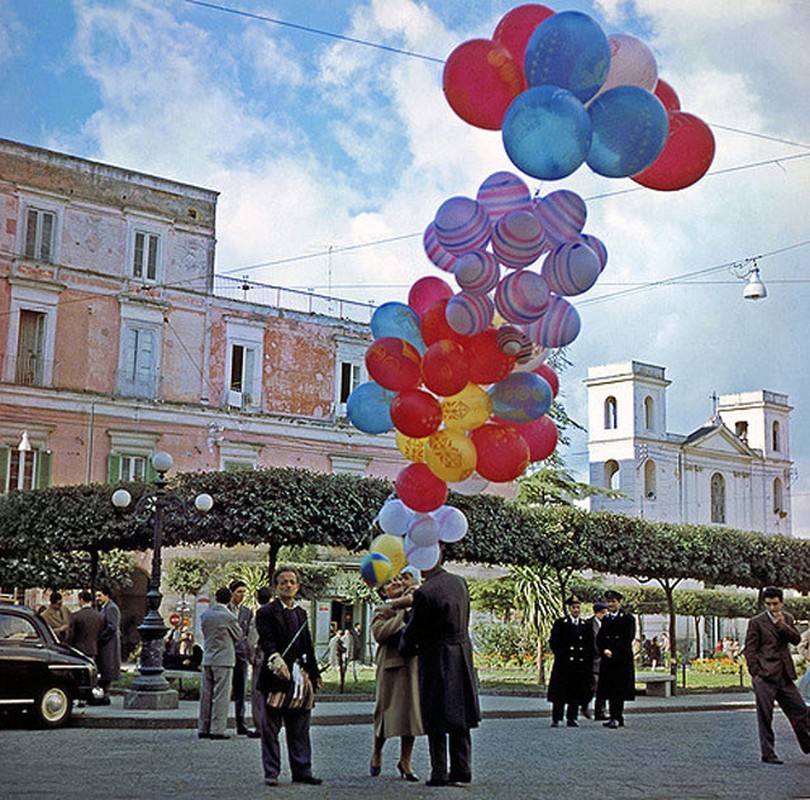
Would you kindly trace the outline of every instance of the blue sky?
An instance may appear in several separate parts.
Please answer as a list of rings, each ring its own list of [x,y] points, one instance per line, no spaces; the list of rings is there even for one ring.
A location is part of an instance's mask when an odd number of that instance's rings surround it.
[[[380,302],[403,298],[414,279],[435,272],[421,250],[421,234],[444,198],[473,194],[487,174],[511,167],[498,134],[474,129],[454,116],[441,92],[441,64],[292,29],[180,0],[0,0],[0,136],[219,190],[217,268],[276,285],[331,290],[339,297]],[[543,184],[528,178],[531,190],[572,189],[588,201],[587,231],[603,239],[610,253],[609,265],[596,287],[578,302],[584,328],[569,352],[574,365],[562,378],[566,405],[576,419],[587,420],[583,379],[588,366],[634,359],[665,366],[669,379],[668,429],[683,434],[697,428],[711,413],[710,394],[765,389],[790,394],[793,411],[791,452],[800,473],[793,486],[794,532],[810,535],[810,370],[806,369],[810,226],[806,212],[810,182],[810,94],[806,89],[810,17],[805,0],[597,0],[547,3],[557,11],[577,8],[594,16],[607,31],[637,34],[653,48],[661,76],[676,88],[683,107],[711,124],[718,145],[713,172],[693,187],[673,194],[640,190],[629,180],[600,178],[583,167],[565,180]],[[488,38],[501,16],[518,2],[468,0],[218,0],[217,5],[442,59],[467,38]],[[724,266],[756,255],[770,296],[757,304],[742,300],[742,284]],[[582,476],[588,466],[583,437],[569,448],[568,462]],[[649,284],[715,266],[701,281]],[[258,269],[252,265],[304,256],[311,258]],[[339,248],[391,239],[398,240],[341,253]]]

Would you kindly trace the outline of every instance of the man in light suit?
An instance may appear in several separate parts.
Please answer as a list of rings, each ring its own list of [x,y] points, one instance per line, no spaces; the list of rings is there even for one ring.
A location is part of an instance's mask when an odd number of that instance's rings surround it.
[[[201,615],[201,624],[204,640],[204,653],[202,661],[202,680],[198,728],[198,738],[220,740],[229,739],[226,730],[234,666],[236,662],[235,645],[243,634],[235,615],[227,608],[232,596],[230,590],[224,587],[217,590],[215,597],[216,603]]]
[[[259,738],[259,732],[248,727],[246,717],[246,701],[249,665],[252,660],[252,642],[249,638],[253,620],[253,613],[251,609],[243,604],[247,593],[247,585],[242,579],[235,579],[228,585],[231,592],[231,598],[228,608],[236,617],[243,634],[236,644],[236,660],[234,668],[232,690],[235,703],[235,714],[237,735],[242,735],[252,738]]]
[[[762,762],[770,764],[782,764],[774,750],[773,713],[774,701],[778,702],[791,724],[803,752],[810,753],[810,728],[808,724],[808,710],[794,683],[797,675],[788,644],[797,645],[801,639],[791,615],[783,610],[783,593],[781,589],[771,586],[763,590],[765,611],[752,618],[748,624],[743,652],[749,670],[756,699],[757,718]]]

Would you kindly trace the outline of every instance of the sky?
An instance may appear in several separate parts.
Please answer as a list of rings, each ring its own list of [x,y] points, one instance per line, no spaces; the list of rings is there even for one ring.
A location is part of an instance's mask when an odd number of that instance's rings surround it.
[[[403,300],[416,278],[439,273],[424,255],[420,236],[442,202],[454,195],[474,196],[480,183],[494,171],[512,170],[499,133],[474,128],[456,117],[441,93],[442,61],[464,40],[490,37],[499,19],[519,2],[498,0],[211,0],[0,0],[0,137],[218,190],[216,272],[363,301]],[[810,371],[807,367],[810,237],[807,209],[810,190],[810,53],[810,7],[805,0],[575,0],[549,3],[552,10],[584,10],[609,33],[628,33],[645,40],[656,56],[659,75],[676,89],[684,109],[710,124],[718,146],[711,172],[695,185],[679,192],[654,192],[625,179],[601,178],[584,166],[562,181],[542,182],[523,176],[533,193],[568,188],[587,200],[586,231],[605,241],[610,260],[596,287],[576,301],[583,329],[567,353],[573,364],[562,376],[562,398],[571,417],[587,422],[584,378],[589,366],[634,360],[665,366],[668,379],[667,430],[687,435],[712,415],[711,395],[764,389],[790,395],[792,411],[790,453],[797,468],[792,490],[794,534],[810,536]],[[756,256],[769,297],[755,302],[742,299],[744,284],[731,270]],[[577,476],[587,477],[587,439],[577,433],[563,454]]]

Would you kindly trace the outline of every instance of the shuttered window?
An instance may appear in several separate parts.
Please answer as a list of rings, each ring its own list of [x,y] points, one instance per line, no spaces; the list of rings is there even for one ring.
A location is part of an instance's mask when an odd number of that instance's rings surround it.
[[[140,231],[135,231],[134,241],[132,273],[135,278],[151,282],[157,280],[157,271],[159,244],[159,235]]]
[[[24,252],[26,257],[50,263],[53,259],[56,214],[53,212],[35,208],[28,208],[26,218],[26,231]]]

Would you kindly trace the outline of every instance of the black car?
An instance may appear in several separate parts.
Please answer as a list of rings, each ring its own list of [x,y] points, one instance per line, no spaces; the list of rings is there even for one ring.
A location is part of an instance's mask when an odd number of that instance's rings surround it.
[[[91,700],[97,692],[97,669],[92,659],[73,648],[58,642],[47,623],[26,606],[0,603],[0,707],[30,709],[38,723],[45,727],[57,727],[65,724],[71,716],[74,699]]]

